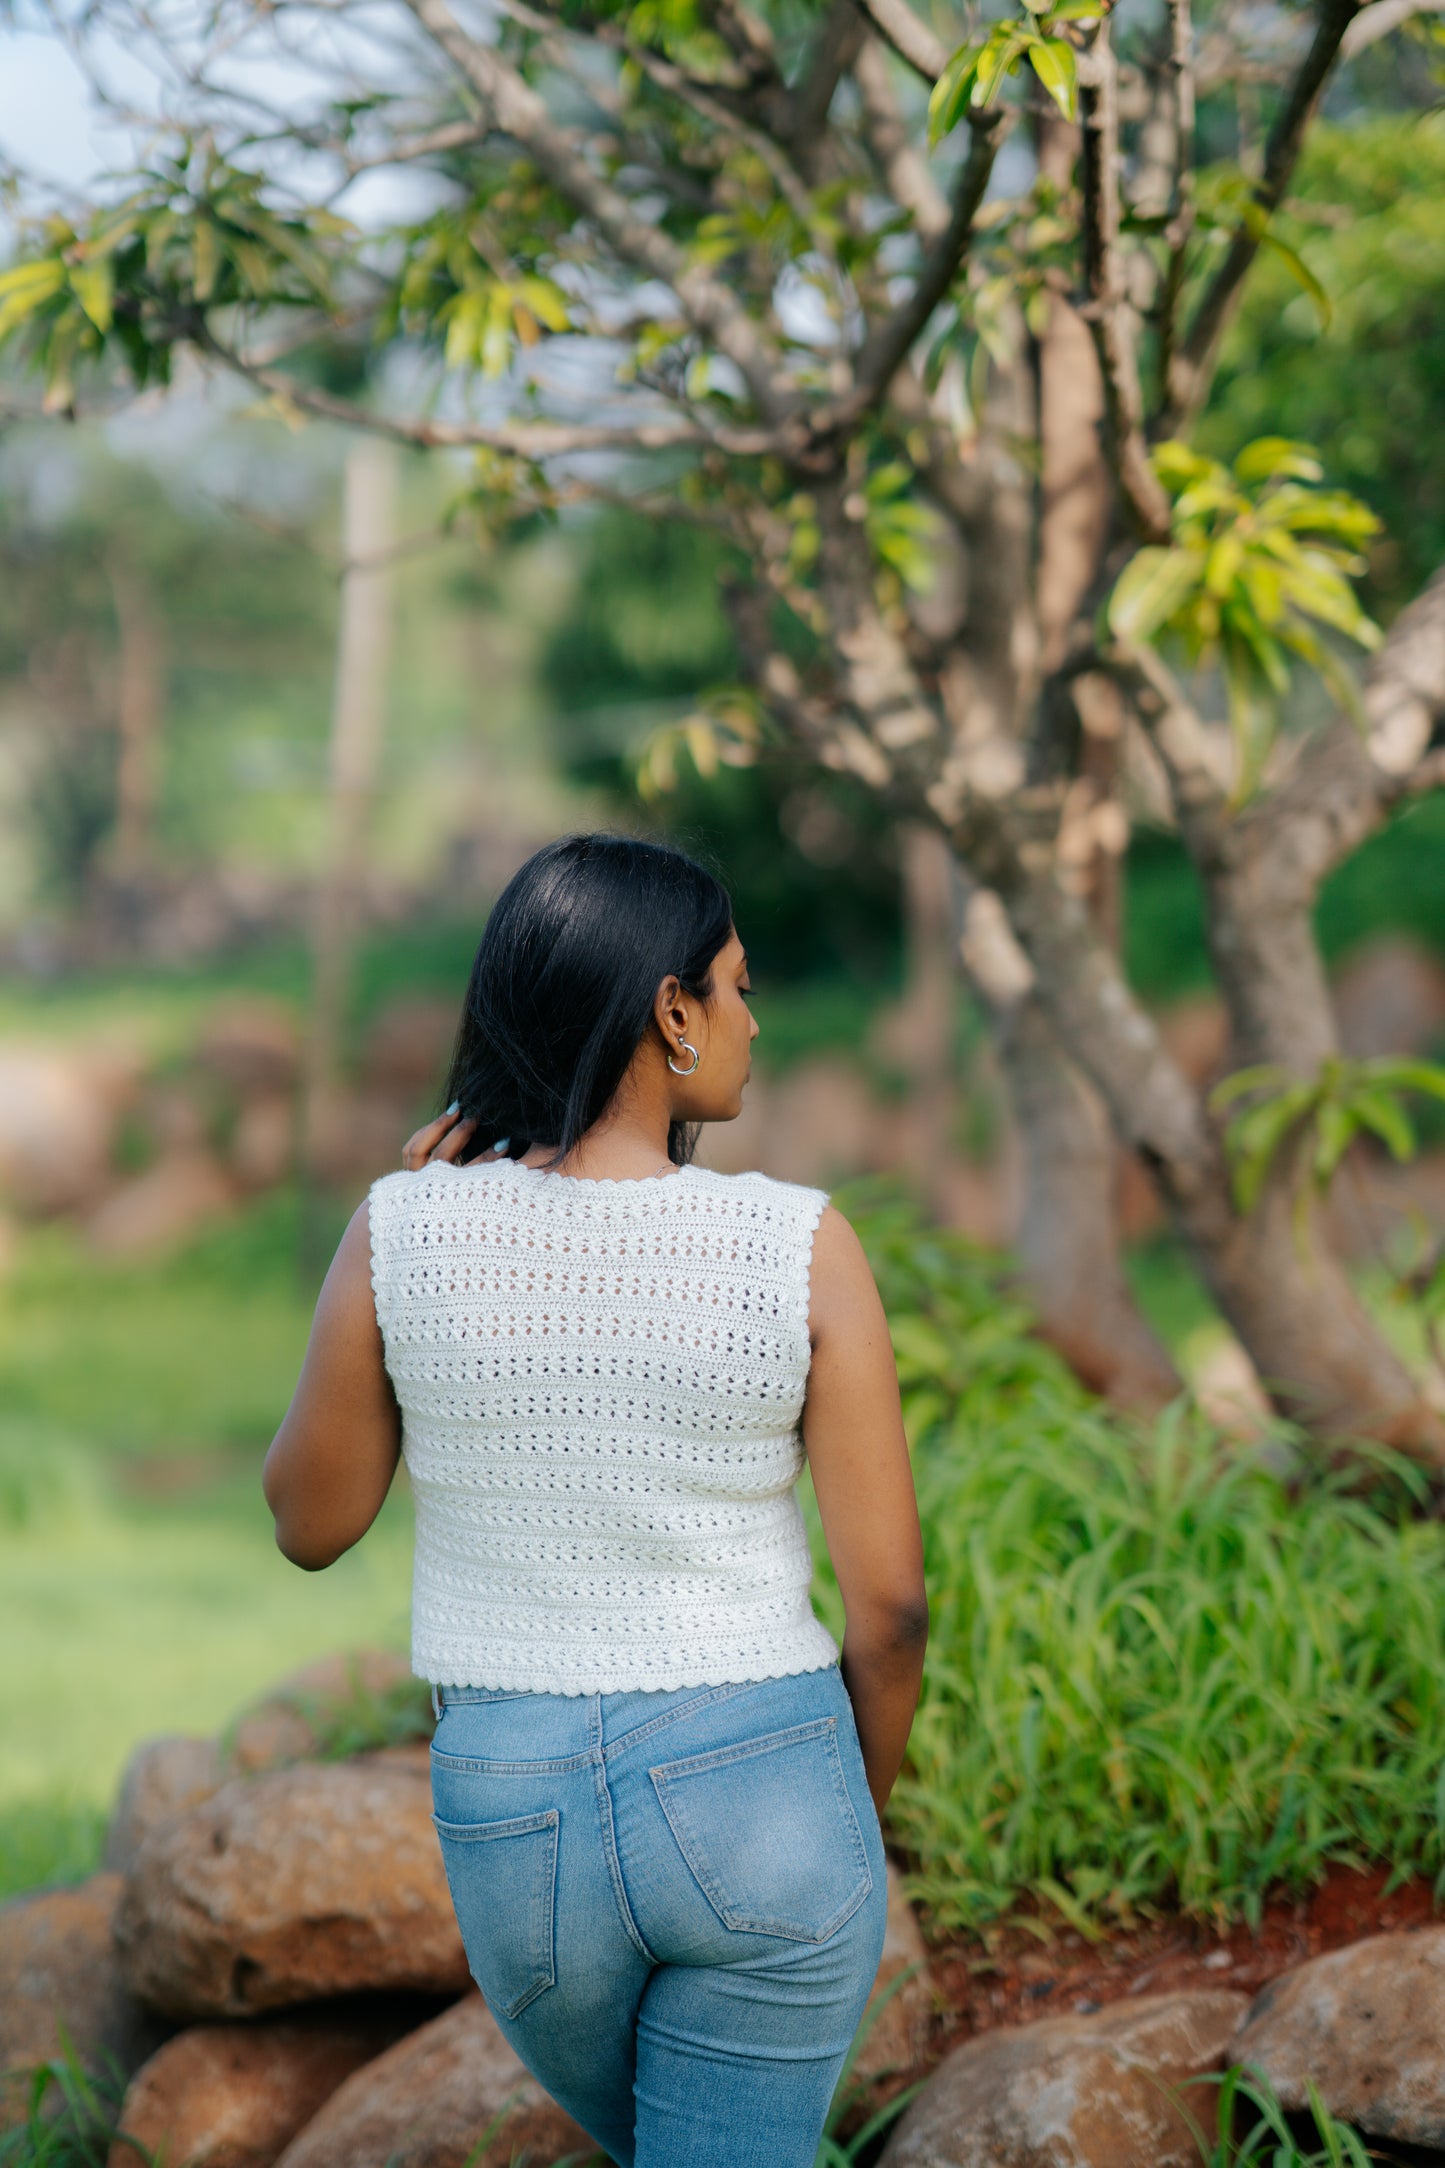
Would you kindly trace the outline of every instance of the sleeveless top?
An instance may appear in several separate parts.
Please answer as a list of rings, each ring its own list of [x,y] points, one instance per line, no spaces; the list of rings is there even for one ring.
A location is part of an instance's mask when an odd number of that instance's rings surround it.
[[[501,1160],[474,1168],[438,1163],[381,1177],[370,1190],[372,1279],[386,1362],[403,1418],[403,1451],[415,1499],[412,1669],[435,1684],[581,1694],[753,1681],[814,1670],[839,1661],[838,1644],[810,1609],[811,1555],[795,1489],[804,1461],[799,1425],[810,1358],[808,1322],[811,1245],[826,1193],[754,1174],[728,1176],[688,1165],[672,1175],[623,1181],[572,1177]]]

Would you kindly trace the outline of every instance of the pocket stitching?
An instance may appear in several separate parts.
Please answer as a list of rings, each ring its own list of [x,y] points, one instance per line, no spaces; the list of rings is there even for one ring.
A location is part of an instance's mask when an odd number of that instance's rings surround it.
[[[836,1739],[836,1719],[831,1718],[744,1743],[743,1750],[729,1749],[649,1770],[656,1796],[686,1865],[724,1926],[734,1931],[761,1933],[810,1944],[821,1944],[841,1929],[865,1901],[875,1885],[855,1810],[844,1779]],[[706,1848],[695,1832],[688,1829],[686,1811],[678,1798],[669,1804],[666,1780],[672,1771],[693,1772],[714,1762],[740,1759],[748,1747],[758,1752],[775,1747],[781,1738],[800,1744],[805,1737],[826,1734],[825,1755],[833,1787],[861,1876],[857,1889],[820,1930],[805,1935],[794,1925],[742,1915],[727,1904],[707,1867]]]
[[[778,1750],[784,1743],[802,1743],[808,1738],[836,1730],[837,1716],[829,1716],[731,1744],[650,1768],[649,1775],[655,1780],[699,1773],[765,1752]]]
[[[555,1826],[559,1818],[558,1810],[544,1810],[532,1815],[484,1824],[459,1824],[447,1821],[433,1813],[431,1819],[439,1834],[460,1842],[479,1842],[501,1837],[531,1833],[548,1826]]]
[[[445,1822],[434,1813],[431,1818],[439,1838],[461,1843],[485,1842],[492,1838],[551,1831],[552,1841],[542,1852],[543,1866],[532,1892],[528,1936],[529,1949],[542,1952],[539,1961],[540,1973],[520,1997],[498,2005],[502,2015],[514,2021],[542,1992],[556,1984],[555,1941],[555,1895],[558,1854],[560,1811],[552,1808],[533,1815],[513,1818],[503,1822],[471,1825]]]

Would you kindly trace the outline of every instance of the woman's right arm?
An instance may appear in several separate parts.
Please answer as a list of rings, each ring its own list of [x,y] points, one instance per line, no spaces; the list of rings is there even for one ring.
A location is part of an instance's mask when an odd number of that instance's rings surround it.
[[[802,1430],[826,1540],[846,1612],[841,1669],[854,1709],[870,1790],[880,1815],[902,1764],[920,1688],[929,1620],[918,1509],[903,1424],[894,1356],[881,1300],[859,1239],[847,1220],[832,1206],[825,1208],[814,1238],[810,1299],[811,1362]]]

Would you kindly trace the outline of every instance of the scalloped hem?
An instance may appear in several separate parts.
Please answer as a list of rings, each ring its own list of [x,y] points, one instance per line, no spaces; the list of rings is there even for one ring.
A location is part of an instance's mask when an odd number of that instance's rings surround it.
[[[439,1688],[546,1694],[572,1698],[635,1692],[674,1692],[689,1688],[761,1683],[838,1667],[841,1658],[835,1647],[830,1655],[802,1662],[784,1661],[764,1668],[717,1664],[683,1668],[663,1674],[592,1674],[586,1683],[561,1683],[554,1679],[544,1680],[534,1673],[526,1677],[502,1667],[492,1675],[457,1678],[434,1678],[414,1660],[413,1673]]]

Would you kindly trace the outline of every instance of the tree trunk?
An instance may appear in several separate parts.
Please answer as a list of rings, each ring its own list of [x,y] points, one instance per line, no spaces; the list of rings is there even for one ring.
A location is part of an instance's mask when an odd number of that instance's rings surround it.
[[[107,565],[119,636],[116,717],[118,748],[115,829],[111,854],[116,872],[129,879],[150,871],[154,854],[154,824],[159,785],[159,759],[164,702],[163,633],[150,584],[124,557],[114,556]]]
[[[943,1177],[950,1144],[950,1123],[955,1101],[952,1055],[956,1002],[956,976],[952,957],[954,920],[952,867],[947,845],[936,829],[908,822],[901,832],[907,975],[898,1035],[908,1074],[910,1109],[910,1175],[930,1211],[940,1211],[946,1188]]]
[[[1036,997],[1030,995],[999,1023],[1000,1050],[1024,1141],[1026,1190],[1017,1246],[1042,1330],[1085,1383],[1121,1407],[1154,1413],[1182,1390],[1182,1381],[1168,1353],[1139,1310],[1123,1269],[1117,1235],[1119,1154],[1103,1102],[1062,1050]]]
[[[1102,1099],[1065,1054],[1038,997],[1031,966],[1014,940],[996,896],[975,890],[966,907],[962,957],[993,1021],[1024,1151],[1025,1193],[1017,1249],[1042,1331],[1086,1384],[1122,1407],[1155,1413],[1183,1388],[1173,1362],[1136,1305],[1121,1264],[1117,1234],[1118,1151]]]
[[[1445,1427],[1359,1302],[1342,1266],[1321,1244],[1302,1254],[1280,1172],[1250,1215],[1241,1218],[1234,1205],[1220,1136],[1191,1087],[1167,1056],[1152,1023],[1130,995],[1114,960],[1088,930],[1081,907],[1050,882],[1024,879],[1007,899],[1051,1022],[1105,1098],[1117,1135],[1137,1149],[1155,1176],[1205,1283],[1249,1354],[1275,1404],[1322,1437],[1377,1437],[1435,1467],[1445,1467]]]
[[[382,560],[392,540],[397,458],[395,447],[378,439],[357,439],[347,453],[344,484],[342,588],[330,742],[327,830],[313,917],[313,987],[303,1065],[302,1134],[303,1172],[309,1187],[326,1179],[338,1116],[341,1041],[350,998],[362,895],[366,833],[382,739],[391,641],[390,572]]]
[[[1101,1097],[1067,1057],[1034,991],[1019,993],[1017,974],[991,969],[979,914],[975,913],[969,951],[972,975],[992,1018],[1023,1148],[1025,1196],[1016,1247],[1042,1330],[1086,1384],[1122,1407],[1153,1413],[1183,1389],[1174,1363],[1136,1305],[1122,1265],[1119,1236],[1120,1156]],[[1103,396],[1093,339],[1078,312],[1056,295],[1037,352],[1038,437],[1041,453],[1035,593],[1040,669],[1056,670],[1076,633],[1107,545],[1115,491],[1102,449]],[[1071,698],[1056,723],[1070,742],[1057,747],[1062,763],[1086,780],[1090,813],[1117,792],[1118,738],[1086,727]],[[1118,929],[1118,854],[1101,846],[1093,820],[1070,876],[1103,940],[1114,945]],[[1063,187],[1077,155],[1078,130],[1052,114],[1039,123],[1040,169]]]

